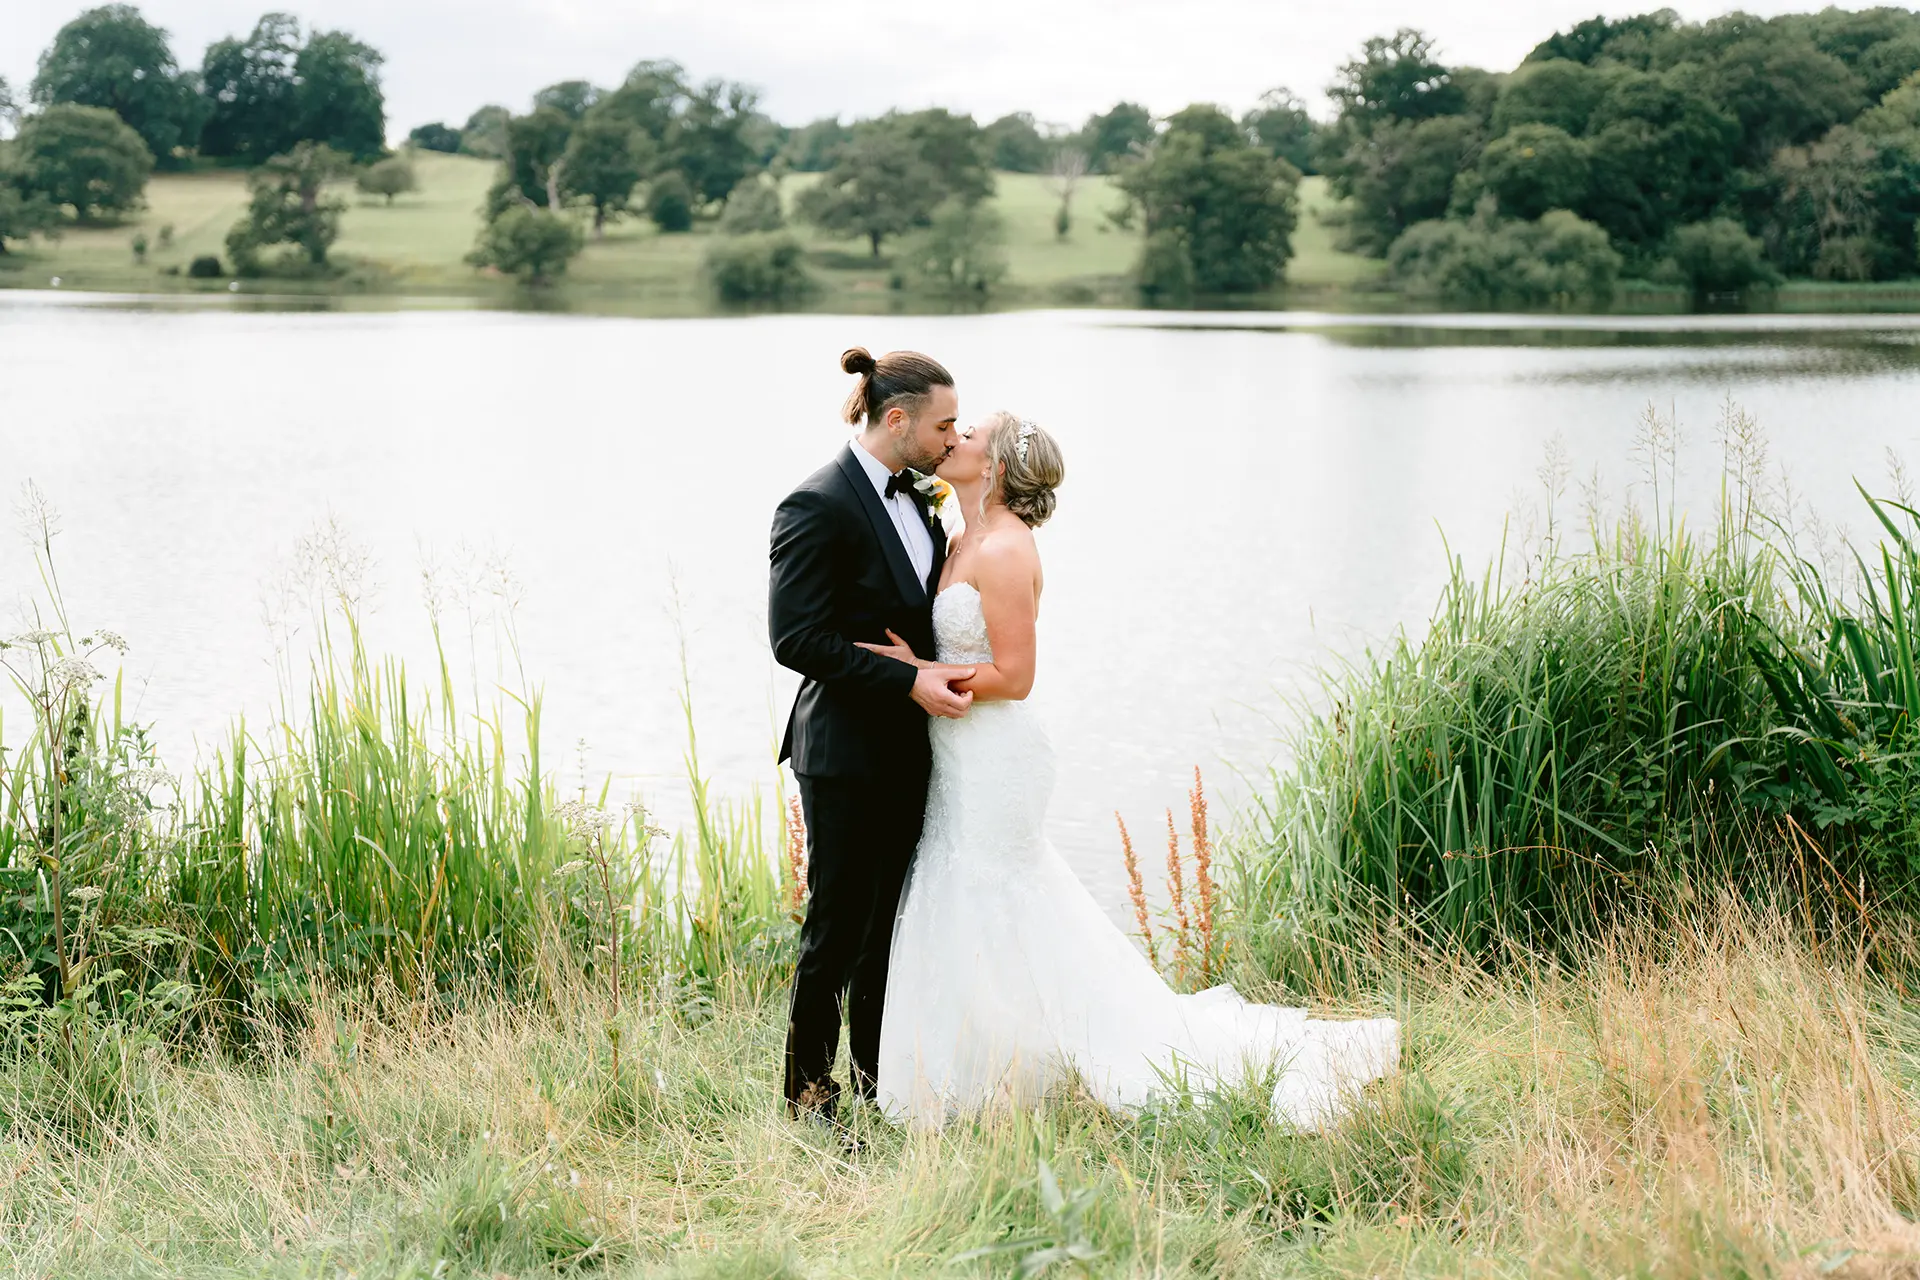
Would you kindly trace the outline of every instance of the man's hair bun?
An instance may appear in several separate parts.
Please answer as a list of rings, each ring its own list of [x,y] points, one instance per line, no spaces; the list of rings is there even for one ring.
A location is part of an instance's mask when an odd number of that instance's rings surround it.
[[[840,359],[840,365],[844,373],[862,376],[871,375],[876,369],[878,363],[865,347],[855,347],[844,351]]]
[[[934,386],[953,386],[953,379],[946,369],[926,355],[908,351],[895,351],[877,359],[864,347],[854,347],[843,352],[840,361],[842,371],[859,377],[859,381],[843,405],[842,417],[849,424],[858,425],[864,421],[870,427],[880,422],[891,407],[900,406],[911,415],[918,415]]]

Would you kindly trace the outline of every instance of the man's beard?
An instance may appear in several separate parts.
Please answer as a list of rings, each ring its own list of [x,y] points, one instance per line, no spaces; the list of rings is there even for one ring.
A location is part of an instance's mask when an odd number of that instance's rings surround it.
[[[903,465],[923,474],[930,474],[944,462],[950,451],[944,447],[939,447],[930,452],[920,452],[918,444],[903,440],[900,451]]]

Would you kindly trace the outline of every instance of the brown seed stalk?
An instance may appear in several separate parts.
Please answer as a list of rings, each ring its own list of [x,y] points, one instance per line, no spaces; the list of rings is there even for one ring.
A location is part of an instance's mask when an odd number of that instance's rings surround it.
[[[806,831],[800,798],[796,795],[788,797],[788,809],[786,825],[786,854],[789,872],[789,884],[792,908],[797,911],[803,906],[807,895]]]
[[[1185,902],[1184,875],[1178,834],[1170,808],[1166,811],[1168,835],[1168,885],[1170,901],[1178,927],[1174,957],[1175,972],[1182,975],[1187,967],[1190,944],[1190,921]]]
[[[1150,959],[1154,960],[1157,968],[1157,955],[1148,915],[1148,910],[1140,871],[1134,848],[1122,818],[1116,810],[1115,815],[1122,843],[1124,861],[1128,879],[1128,890],[1141,935],[1147,946]]]
[[[1197,917],[1203,980],[1210,980],[1214,967],[1214,909],[1215,887],[1211,874],[1213,848],[1208,828],[1207,806],[1200,770],[1196,765],[1194,772],[1194,786],[1189,796],[1193,844],[1196,867]]]

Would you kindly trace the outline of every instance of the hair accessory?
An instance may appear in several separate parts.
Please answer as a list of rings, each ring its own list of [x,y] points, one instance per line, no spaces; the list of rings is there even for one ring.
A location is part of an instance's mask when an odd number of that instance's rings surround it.
[[[1015,451],[1017,459],[1023,466],[1026,462],[1029,448],[1029,439],[1038,428],[1033,421],[1026,419],[1020,419],[1018,423],[1018,430],[1015,442]]]

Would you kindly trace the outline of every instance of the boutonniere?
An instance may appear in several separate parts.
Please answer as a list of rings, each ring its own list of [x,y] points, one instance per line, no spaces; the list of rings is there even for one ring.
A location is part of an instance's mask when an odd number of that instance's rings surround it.
[[[925,496],[928,502],[930,525],[937,524],[945,534],[949,550],[964,532],[965,524],[953,487],[950,483],[934,475],[921,475],[914,482],[915,489]]]

